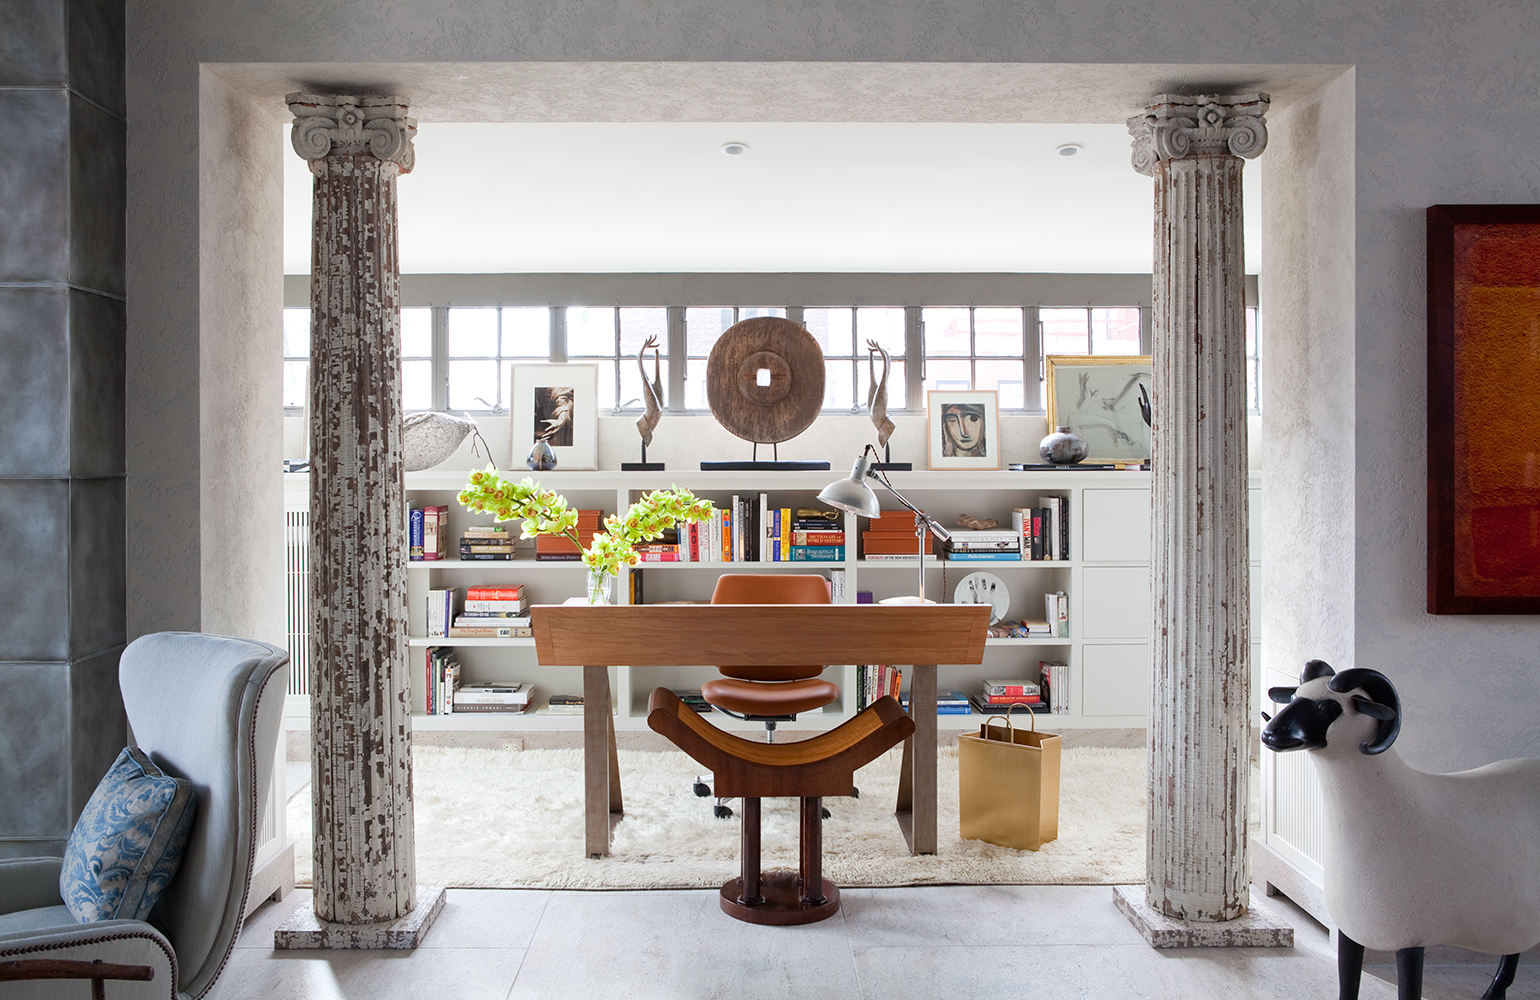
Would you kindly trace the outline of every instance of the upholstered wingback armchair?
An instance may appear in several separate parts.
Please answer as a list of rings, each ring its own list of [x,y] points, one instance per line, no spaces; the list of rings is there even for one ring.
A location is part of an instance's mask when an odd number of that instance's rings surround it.
[[[263,642],[198,633],[157,633],[134,640],[121,655],[119,681],[133,741],[167,773],[192,781],[196,810],[181,865],[145,921],[117,919],[78,923],[60,894],[60,858],[0,859],[0,967],[19,960],[36,970],[51,959],[153,968],[151,981],[108,981],[105,994],[112,1000],[197,1000],[210,992],[229,957],[241,925],[257,845],[258,823],[269,788],[287,681],[287,652]],[[45,979],[3,983],[0,996],[76,1000],[92,996],[89,982]]]

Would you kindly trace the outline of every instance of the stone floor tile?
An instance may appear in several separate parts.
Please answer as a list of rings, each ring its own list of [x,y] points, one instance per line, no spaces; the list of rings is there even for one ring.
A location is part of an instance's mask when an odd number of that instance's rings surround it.
[[[381,951],[327,952],[308,951],[262,952],[252,947],[237,950],[220,981],[219,1000],[504,1000],[525,956],[523,949],[462,949],[444,948],[394,952]]]
[[[842,892],[842,905],[853,946],[933,945],[1020,946],[1055,944],[1143,944],[1143,939],[1114,904],[1110,886],[1022,885],[913,887],[900,890],[853,889]]]

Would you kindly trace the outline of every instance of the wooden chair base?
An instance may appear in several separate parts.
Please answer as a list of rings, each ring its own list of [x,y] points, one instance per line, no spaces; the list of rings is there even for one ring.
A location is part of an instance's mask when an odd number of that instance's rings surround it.
[[[832,917],[839,910],[839,892],[836,886],[826,879],[821,879],[821,902],[812,902],[803,897],[803,879],[796,871],[763,873],[759,881],[762,902],[752,905],[742,902],[744,882],[741,877],[725,883],[720,890],[720,905],[723,912],[737,919],[760,925],[783,926],[813,923]]]

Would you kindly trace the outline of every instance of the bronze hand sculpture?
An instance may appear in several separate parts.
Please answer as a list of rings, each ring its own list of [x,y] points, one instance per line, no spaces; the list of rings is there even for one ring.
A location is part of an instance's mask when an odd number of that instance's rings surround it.
[[[649,336],[638,353],[637,362],[642,381],[644,414],[638,418],[636,424],[642,440],[644,461],[646,447],[651,444],[653,432],[661,420],[663,393],[660,375],[660,361],[659,342],[657,336]],[[645,355],[648,349],[652,349],[654,353],[654,370],[651,382],[649,382],[645,368]]]
[[[874,340],[867,339],[870,382],[867,403],[871,419],[878,432],[878,446],[884,449],[895,426],[894,422],[887,417],[887,383],[891,365],[888,353]],[[875,354],[880,354],[883,362],[882,374],[879,381],[875,368]]]

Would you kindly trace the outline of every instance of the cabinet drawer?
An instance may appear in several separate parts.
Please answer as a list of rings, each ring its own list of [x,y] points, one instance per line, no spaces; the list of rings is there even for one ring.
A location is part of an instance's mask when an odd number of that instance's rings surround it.
[[[1083,493],[1081,556],[1084,561],[1148,562],[1149,558],[1150,530],[1150,492],[1146,489],[1086,489]]]
[[[1150,603],[1149,570],[1145,567],[1091,567],[1084,568],[1082,575],[1083,587],[1080,620],[1081,636],[1086,639],[1147,639],[1150,634]]]
[[[1082,647],[1082,670],[1081,715],[1086,716],[1146,716],[1148,709],[1149,647],[1145,644],[1104,645],[1088,644]]]

